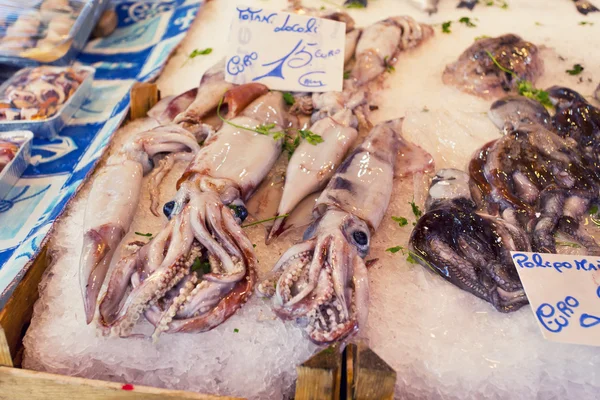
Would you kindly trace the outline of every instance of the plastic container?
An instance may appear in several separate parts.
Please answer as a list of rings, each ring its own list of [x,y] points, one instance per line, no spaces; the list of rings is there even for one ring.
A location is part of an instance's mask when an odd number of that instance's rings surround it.
[[[95,68],[84,66],[66,67],[40,66],[42,67],[26,68],[21,70],[0,86],[0,131],[28,130],[34,133],[36,137],[53,138],[68,123],[74,114],[81,106],[90,93],[95,72]],[[73,77],[78,77],[81,81],[77,80]]]
[[[105,0],[0,0],[0,63],[4,64],[22,66],[33,66],[42,64],[67,65],[71,63],[75,57],[84,47],[91,32],[109,1]]]
[[[15,131],[11,132],[0,132],[0,150],[2,147],[2,142],[7,141],[19,146],[14,158],[0,171],[0,200],[3,200],[8,194],[12,188],[17,182],[29,164],[31,149],[31,142],[34,136],[32,132],[28,131]]]

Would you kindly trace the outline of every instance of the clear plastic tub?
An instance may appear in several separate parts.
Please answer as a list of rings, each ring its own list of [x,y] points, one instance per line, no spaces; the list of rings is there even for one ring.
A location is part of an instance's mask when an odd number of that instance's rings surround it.
[[[22,66],[30,66],[42,64],[68,65],[84,46],[92,30],[109,0],[0,0],[0,63]]]
[[[31,142],[34,136],[32,132],[28,131],[16,131],[12,132],[4,132],[0,133],[0,200],[4,199],[8,194],[12,188],[17,182],[28,165],[30,160]]]
[[[38,137],[53,138],[67,124],[73,115],[81,106],[90,93],[95,70],[91,67],[84,66],[64,67],[42,66],[22,69],[0,86],[0,131],[30,130]]]

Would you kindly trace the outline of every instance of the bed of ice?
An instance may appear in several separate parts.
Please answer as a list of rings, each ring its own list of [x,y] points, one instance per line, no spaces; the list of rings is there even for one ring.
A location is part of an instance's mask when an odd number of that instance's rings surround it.
[[[510,315],[499,314],[488,304],[442,280],[420,266],[407,263],[403,255],[386,253],[385,248],[407,244],[410,226],[402,228],[386,217],[373,239],[370,257],[380,259],[370,270],[370,317],[364,334],[372,348],[398,372],[396,397],[406,399],[501,399],[594,399],[600,391],[600,349],[544,341],[528,306]],[[211,332],[195,335],[163,335],[156,346],[149,340],[98,337],[94,328],[85,324],[77,276],[84,211],[89,184],[79,194],[56,227],[50,246],[53,264],[44,279],[32,322],[25,339],[24,367],[63,374],[258,399],[279,399],[292,395],[296,366],[317,350],[293,324],[285,324],[275,318],[265,302],[255,297],[227,322]],[[475,149],[499,134],[484,115],[490,104],[442,85],[440,75],[445,65],[456,58],[477,36],[513,32],[545,47],[546,73],[537,85],[565,84],[589,96],[597,83],[588,80],[600,67],[600,14],[585,18],[576,12],[570,0],[509,0],[509,10],[482,5],[473,13],[454,9],[457,0],[442,0],[440,12],[431,18],[399,0],[372,0],[367,10],[349,10],[360,26],[394,14],[409,14],[424,22],[437,23],[466,16],[477,17],[475,29],[454,22],[451,34],[442,34],[437,26],[435,38],[418,50],[401,56],[384,89],[374,94],[380,108],[373,116],[374,122],[405,115],[405,136],[433,154],[437,167],[464,167]],[[180,93],[196,83],[205,69],[224,55],[229,14],[234,1],[215,0],[206,4],[177,54],[173,57],[158,82],[163,95]],[[388,216],[411,216],[409,201],[423,202],[426,176],[396,181]],[[264,227],[256,226],[247,230],[257,249],[261,276],[300,234],[292,234],[268,247],[264,246]],[[146,188],[131,231],[156,232],[164,221],[149,214]],[[135,121],[117,133],[114,146],[130,135],[151,125],[146,121]],[[213,48],[213,54],[195,59],[182,67],[185,56],[194,49]],[[577,62],[586,67],[580,79],[563,72]],[[262,7],[277,9],[286,6],[282,0],[257,1]],[[174,171],[164,187],[171,187],[179,171]],[[306,4],[330,7],[332,3],[315,1]],[[582,20],[594,21],[596,26],[578,25]],[[164,189],[163,202],[174,193]],[[148,325],[138,328],[148,332]]]

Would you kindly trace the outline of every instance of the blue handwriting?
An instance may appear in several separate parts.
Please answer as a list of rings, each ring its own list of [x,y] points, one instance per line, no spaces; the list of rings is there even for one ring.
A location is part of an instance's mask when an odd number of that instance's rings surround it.
[[[300,24],[296,23],[297,24],[288,25],[291,15],[287,15],[287,16],[284,22],[281,26],[275,28],[273,32],[286,32],[309,33],[317,33],[317,22],[316,18],[310,18],[307,22],[305,26],[301,26]]]
[[[272,18],[278,15],[277,13],[272,13],[268,15],[264,15],[258,14],[264,10],[261,9],[257,10],[253,10],[249,7],[245,9],[241,9],[237,6],[237,10],[239,14],[238,17],[241,20],[253,22],[255,21],[258,22],[273,24]]]
[[[563,269],[571,269],[587,271],[598,271],[600,268],[600,262],[593,263],[586,259],[574,259],[573,263],[566,261],[558,261],[552,262],[544,260],[542,255],[538,253],[534,253],[530,259],[528,255],[523,253],[516,253],[513,255],[513,259],[517,264],[519,268],[552,268],[561,273]]]
[[[315,78],[314,75],[319,74],[324,74],[324,72],[322,71],[312,71],[314,72],[309,72],[299,77],[298,81],[302,86],[309,87],[322,87],[326,85],[322,82],[322,81]]]
[[[579,301],[572,296],[567,296],[564,301],[559,301],[555,306],[548,303],[542,303],[535,312],[536,316],[543,327],[550,332],[556,333],[560,332],[569,325],[570,317],[576,313],[572,310],[579,306]],[[562,315],[558,315],[559,312]]]
[[[293,69],[297,69],[312,65],[313,58],[327,58],[337,56],[341,54],[341,50],[337,49],[326,51],[315,48],[318,44],[316,43],[305,43],[304,40],[299,40],[292,50],[282,57],[274,61],[267,63],[261,65],[265,67],[274,66],[271,70],[265,74],[254,78],[253,81],[257,81],[267,77],[271,77],[285,79],[284,72],[284,67],[288,67]],[[324,74],[324,71],[312,71],[304,74],[297,80],[300,84],[306,87],[321,87],[326,85],[320,80],[313,75],[320,74]]]
[[[255,61],[258,57],[258,55],[255,51],[249,54],[242,57],[236,55],[230,58],[227,63],[226,68],[228,73],[233,76],[237,75],[243,72],[248,67],[252,65],[252,61]]]

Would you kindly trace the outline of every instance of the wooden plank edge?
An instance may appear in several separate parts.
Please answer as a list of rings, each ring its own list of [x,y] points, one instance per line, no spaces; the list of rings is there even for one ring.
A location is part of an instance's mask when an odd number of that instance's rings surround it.
[[[125,385],[118,383],[65,376],[42,372],[5,367],[0,367],[0,399],[26,399],[31,400],[60,399],[58,398],[83,400],[94,399],[109,399],[113,400],[124,399],[147,399],[151,400],[168,399],[214,400],[235,400],[240,398],[216,396],[176,390],[170,390],[138,385]]]
[[[13,367],[13,364],[9,346],[3,329],[0,325],[0,366]]]
[[[48,265],[47,254],[47,248],[44,244],[44,246],[30,268],[28,269],[20,283],[18,284],[5,306],[0,312],[0,327],[3,328],[10,353],[14,359],[21,344],[24,329],[30,321],[33,313],[33,308],[36,301],[39,297],[38,286]]]

